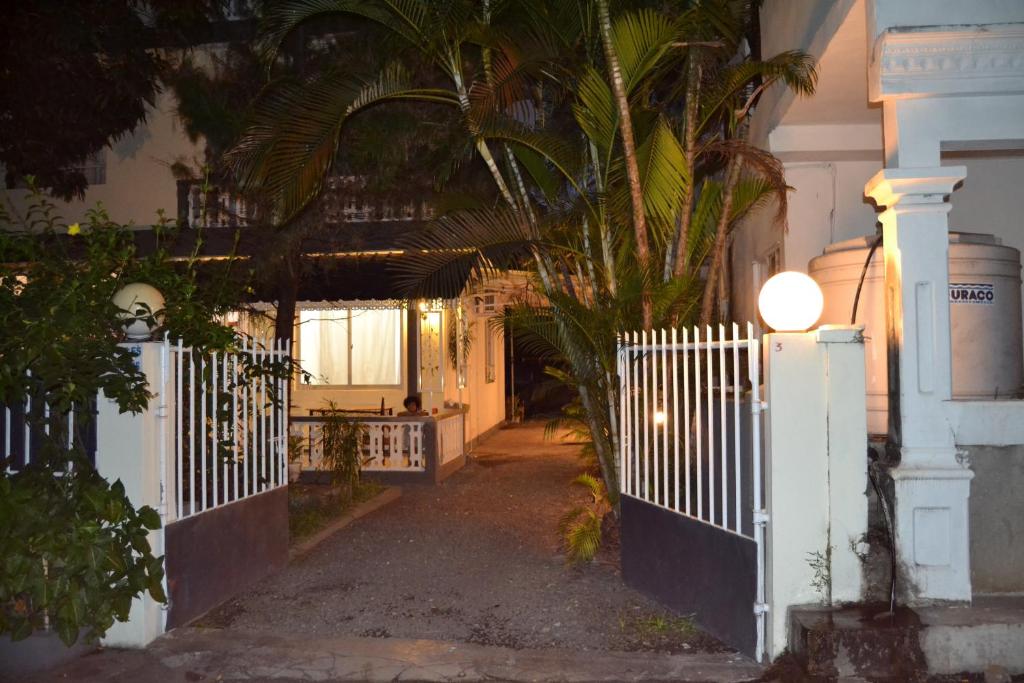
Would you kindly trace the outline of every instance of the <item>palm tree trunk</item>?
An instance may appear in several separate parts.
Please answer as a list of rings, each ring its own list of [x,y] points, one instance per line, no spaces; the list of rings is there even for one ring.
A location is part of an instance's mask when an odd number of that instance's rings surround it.
[[[290,253],[284,255],[278,282],[278,302],[275,319],[275,338],[283,342],[292,340],[294,331],[298,292],[300,277],[300,266],[301,255]]]
[[[699,322],[701,326],[710,324],[716,296],[718,279],[721,275],[723,265],[726,242],[731,218],[734,190],[739,179],[742,166],[742,155],[734,154],[730,159],[728,163],[722,201],[721,211],[716,229],[716,233],[708,275],[704,290]]]
[[[603,207],[604,199],[604,187],[602,171],[599,161],[599,156],[597,147],[593,140],[589,140],[589,147],[593,169],[596,189],[599,196],[599,212],[596,216],[601,243],[602,258],[608,291],[613,298],[617,295],[617,284],[614,259],[612,252],[610,237]]]
[[[669,251],[665,272],[665,279],[682,276],[685,272],[688,264],[688,243],[694,200],[696,176],[695,170],[696,148],[696,121],[698,113],[700,76],[699,62],[695,53],[696,48],[692,47],[689,61],[686,91],[686,116],[683,140],[686,167],[689,181],[684,189],[683,200],[673,249]]]
[[[631,198],[637,258],[642,270],[646,271],[650,263],[650,254],[643,200],[643,192],[641,184],[628,99],[617,54],[613,43],[611,21],[607,0],[598,0],[599,21],[602,39],[614,94],[619,112],[619,126],[623,144],[623,152]],[[643,326],[649,329],[653,324],[650,294],[645,285],[643,296]]]
[[[614,511],[618,515],[619,487],[614,455],[603,426],[597,417],[605,413],[594,393],[586,384],[581,382],[578,388],[599,464],[606,487],[609,501]]]

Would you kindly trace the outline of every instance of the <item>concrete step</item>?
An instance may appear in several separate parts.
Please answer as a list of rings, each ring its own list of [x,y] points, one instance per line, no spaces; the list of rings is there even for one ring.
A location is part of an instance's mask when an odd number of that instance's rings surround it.
[[[830,609],[815,606],[791,611],[790,651],[810,675],[831,678],[853,677],[899,681],[920,679],[926,676],[984,672],[990,666],[1002,667],[1011,674],[1024,674],[1024,596],[980,596],[969,605],[940,605],[914,608],[898,608],[895,613],[888,612],[887,606],[860,606]]]

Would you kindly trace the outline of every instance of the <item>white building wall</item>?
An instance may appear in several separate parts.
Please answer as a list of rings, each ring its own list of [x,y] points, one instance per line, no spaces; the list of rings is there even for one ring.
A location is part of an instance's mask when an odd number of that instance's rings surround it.
[[[467,311],[472,340],[468,354],[466,386],[460,392],[455,381],[455,371],[450,365],[446,368],[445,391],[445,400],[451,402],[461,401],[469,406],[465,424],[467,443],[505,422],[505,357],[504,336],[500,329],[492,329],[486,316],[479,316]],[[493,335],[494,349],[494,379],[491,383],[486,380],[486,345],[485,338],[488,334]]]
[[[797,161],[785,163],[786,181],[793,189],[789,194],[788,231],[774,223],[776,205],[767,206],[748,217],[737,227],[733,245],[733,319],[740,321],[755,320],[757,315],[756,297],[761,283],[755,281],[755,262],[767,269],[767,257],[772,248],[781,248],[780,269],[806,272],[809,260],[821,254],[828,244],[875,233],[877,221],[875,207],[863,200],[862,191],[865,182],[876,172],[881,160],[881,153],[876,161]]]
[[[173,163],[182,161],[194,167],[202,164],[202,143],[196,144],[189,140],[175,112],[177,104],[173,95],[166,89],[158,95],[155,108],[150,109],[146,121],[102,151],[106,160],[106,183],[87,188],[84,200],[67,202],[55,200],[58,215],[68,223],[84,221],[87,211],[101,204],[116,223],[152,226],[158,219],[157,211],[162,209],[170,221],[177,219],[177,185],[170,168]],[[28,193],[23,190],[6,190],[6,194],[17,212],[23,210]]]

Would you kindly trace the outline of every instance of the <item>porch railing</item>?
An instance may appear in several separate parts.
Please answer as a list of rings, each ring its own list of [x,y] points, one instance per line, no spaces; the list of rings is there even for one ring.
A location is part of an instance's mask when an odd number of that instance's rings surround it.
[[[360,452],[363,472],[426,472],[431,462],[439,466],[458,458],[463,454],[463,412],[450,412],[434,416],[400,417],[351,415],[346,418],[359,422],[364,428]],[[294,416],[291,419],[291,437],[294,447],[300,448],[298,459],[303,470],[324,471],[324,428],[331,418]]]

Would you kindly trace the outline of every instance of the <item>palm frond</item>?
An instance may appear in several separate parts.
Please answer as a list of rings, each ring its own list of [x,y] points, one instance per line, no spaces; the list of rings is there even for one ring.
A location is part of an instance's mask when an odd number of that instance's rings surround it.
[[[477,282],[520,265],[531,256],[531,247],[537,244],[538,236],[521,214],[506,208],[457,211],[435,220],[427,229],[411,233],[399,245],[408,252],[415,253],[417,258],[403,259],[395,266],[400,286],[411,296],[426,292],[445,292],[444,296],[458,296],[468,282]]]
[[[624,13],[615,19],[612,29],[612,38],[618,57],[627,94],[633,93],[670,50],[672,43],[678,39],[679,27],[670,15],[649,8]]]

